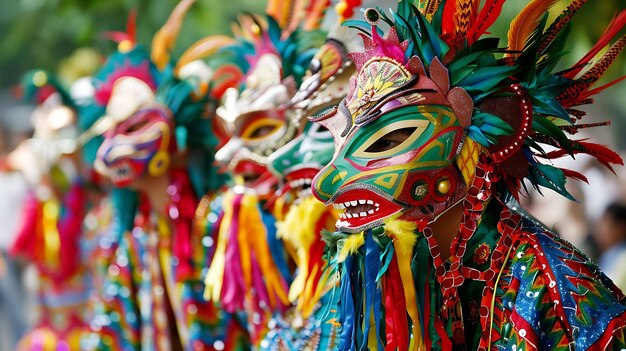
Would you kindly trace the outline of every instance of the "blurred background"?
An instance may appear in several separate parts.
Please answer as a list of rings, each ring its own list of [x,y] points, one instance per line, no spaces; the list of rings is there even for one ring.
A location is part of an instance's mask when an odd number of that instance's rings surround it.
[[[17,87],[22,76],[28,69],[41,68],[57,73],[67,85],[80,77],[92,75],[105,56],[114,51],[115,45],[101,34],[106,31],[124,30],[128,14],[133,9],[137,11],[137,41],[149,45],[152,37],[164,22],[177,1],[172,0],[21,0],[19,1],[0,1],[0,159],[31,133],[30,115],[32,107],[21,104]],[[600,264],[622,288],[626,288],[626,279],[610,263],[620,262],[615,255],[624,252],[624,265],[626,261],[626,172],[622,166],[616,169],[617,177],[590,160],[582,158],[575,160],[563,160],[562,166],[575,169],[588,176],[590,185],[569,182],[569,189],[579,202],[568,201],[546,191],[543,196],[532,194],[523,201],[524,207],[548,226],[579,247]],[[14,335],[21,333],[34,318],[28,296],[33,284],[24,263],[0,254],[0,351],[11,350]],[[258,13],[263,11],[266,2],[259,0],[198,0],[186,18],[177,47],[182,49],[204,36],[212,34],[230,34],[230,23],[243,11]],[[589,131],[585,136],[611,146],[623,156],[626,152],[626,81],[597,97],[595,106],[588,108],[589,122],[612,121],[612,127]],[[575,28],[570,38],[568,49],[570,53],[565,63],[571,65],[587,52],[616,13],[626,8],[626,0],[595,0],[588,3],[575,18]],[[19,204],[26,188],[16,175],[4,172],[0,161],[0,253],[6,252],[19,218]],[[504,38],[510,21],[528,1],[508,1],[501,18],[494,28],[494,34]],[[626,52],[616,62],[600,84],[626,75]],[[551,13],[554,17],[571,2],[566,0],[557,2]]]

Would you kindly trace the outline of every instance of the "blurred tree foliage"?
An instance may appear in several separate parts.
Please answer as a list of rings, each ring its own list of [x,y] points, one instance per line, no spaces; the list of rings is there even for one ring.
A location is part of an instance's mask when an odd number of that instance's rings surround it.
[[[124,30],[127,16],[131,9],[137,9],[138,42],[149,44],[152,36],[163,23],[178,0],[23,0],[15,1],[1,0],[0,5],[0,86],[8,87],[17,83],[21,74],[31,68],[42,68],[55,71],[60,63],[77,48],[88,46],[105,55],[113,50],[114,44],[102,37],[101,33],[112,30]],[[177,47],[184,48],[205,35],[230,32],[230,24],[242,10],[257,13],[264,10],[265,0],[198,0],[187,17]],[[597,39],[616,12],[626,7],[626,0],[590,0],[575,18],[576,25],[570,41],[570,64],[576,61]],[[506,1],[502,17],[493,33],[504,36],[511,20],[528,1],[511,1]],[[626,74],[625,53],[610,71],[612,78]],[[561,0],[550,13],[555,17],[571,0]]]
[[[128,13],[135,8],[137,12],[137,35],[138,41],[149,45],[153,35],[165,21],[177,2],[176,0],[26,0],[11,1],[2,0],[0,4],[0,87],[6,87],[16,84],[24,72],[33,68],[42,68],[55,71],[63,58],[67,57],[77,48],[88,46],[105,55],[114,50],[114,44],[103,37],[102,32],[114,30],[124,30]],[[177,44],[180,50],[206,35],[222,33],[226,34],[230,33],[230,24],[241,11],[262,12],[265,5],[264,1],[254,0],[198,0],[187,17]]]

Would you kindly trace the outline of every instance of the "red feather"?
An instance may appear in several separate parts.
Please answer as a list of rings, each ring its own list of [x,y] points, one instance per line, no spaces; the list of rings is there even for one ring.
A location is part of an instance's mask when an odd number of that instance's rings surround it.
[[[127,21],[126,32],[132,44],[136,44],[136,25],[137,11],[138,10],[134,9],[130,11]]]
[[[394,256],[388,268],[387,273],[383,275],[382,280],[385,307],[386,327],[386,351],[407,350],[409,343],[409,326],[407,317],[405,297],[396,257]]]
[[[503,5],[506,0],[487,0],[485,4],[480,11],[476,19],[472,24],[467,33],[468,45],[470,45],[477,40],[485,33],[496,20],[500,15]]]
[[[589,182],[586,176],[576,171],[568,169],[560,168],[560,169],[564,174],[567,178],[569,178],[579,180],[584,182],[588,184]]]
[[[610,42],[626,24],[626,9],[614,17],[603,34],[598,41],[587,54],[576,63],[573,67],[573,69],[564,74],[564,77],[572,79],[586,67],[586,66],[602,49],[607,46]]]
[[[454,35],[455,31],[455,23],[454,18],[457,10],[456,7],[456,0],[447,0],[444,5],[442,20],[442,37],[446,37],[452,35]]]
[[[572,135],[577,133],[580,129],[586,129],[590,128],[601,127],[610,125],[610,121],[607,121],[603,122],[593,123],[583,124],[579,124],[564,126],[560,126],[559,128],[564,131]],[[570,112],[571,113],[569,109],[568,112]]]
[[[611,82],[596,88],[580,94],[577,97],[576,101],[587,99],[614,85],[619,83],[625,79],[626,79],[626,75]]]
[[[544,39],[540,45],[538,51],[539,53],[543,53],[543,52],[554,39],[562,29],[571,19],[574,15],[588,0],[574,0],[555,20],[550,26],[544,33]]]
[[[124,41],[131,41],[132,39],[127,33],[120,31],[106,31],[102,33],[102,36],[107,39],[111,40],[117,43],[120,43]]]
[[[606,146],[589,142],[585,139],[581,140],[572,140],[573,154],[586,154],[595,158],[606,167],[614,173],[615,173],[612,164],[623,165],[623,161],[620,155]],[[567,151],[560,149],[554,151],[548,152],[545,157],[549,159],[553,159],[568,155]]]

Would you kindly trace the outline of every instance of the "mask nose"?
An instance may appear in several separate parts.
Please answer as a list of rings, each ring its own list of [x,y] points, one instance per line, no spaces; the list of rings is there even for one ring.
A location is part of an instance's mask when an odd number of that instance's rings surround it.
[[[331,163],[322,169],[313,179],[312,190],[314,196],[322,202],[327,203],[343,184],[343,180],[347,173],[348,172],[343,172],[335,166],[335,164]]]
[[[219,149],[215,155],[215,159],[220,165],[225,166],[233,159],[237,153],[243,146],[243,142],[238,138],[231,138],[223,147]]]

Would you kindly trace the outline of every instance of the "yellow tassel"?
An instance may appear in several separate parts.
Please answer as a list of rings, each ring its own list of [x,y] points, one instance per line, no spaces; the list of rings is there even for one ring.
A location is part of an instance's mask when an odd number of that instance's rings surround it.
[[[259,234],[259,224],[263,222],[257,207],[258,201],[258,197],[253,195],[244,195],[240,215],[240,219],[239,226],[242,239],[248,240],[246,251],[240,247],[242,257],[250,255],[250,250],[254,250],[261,271],[265,280],[271,307],[275,307],[277,304],[275,294],[283,305],[289,305],[288,294],[281,283],[282,277],[273,261],[267,240],[267,234],[264,230]],[[250,235],[250,233],[255,233],[258,235]]]
[[[57,226],[60,213],[59,204],[54,200],[46,200],[43,205],[43,218],[42,222],[44,245],[44,254],[45,262],[55,269],[59,264],[59,255],[61,243]]]
[[[310,314],[320,297],[324,287],[323,282],[314,281],[320,269],[326,268],[315,265],[312,271],[309,271],[310,261],[320,258],[310,256],[312,247],[320,238],[320,233],[315,232],[323,216],[330,213],[330,219],[323,225],[327,229],[333,229],[338,216],[334,208],[325,206],[313,197],[309,197],[302,200],[300,204],[292,205],[282,222],[277,223],[277,235],[284,240],[286,247],[291,247],[296,252],[294,259],[298,266],[298,273],[290,287],[289,294],[289,301],[293,303],[297,301],[296,309],[302,312],[304,319]]]
[[[291,207],[283,222],[277,225],[278,228],[277,232],[279,237],[293,244],[294,247],[308,249],[313,243],[319,235],[319,233],[314,233],[317,223],[325,212],[330,210],[314,197],[308,197],[299,204]]]

